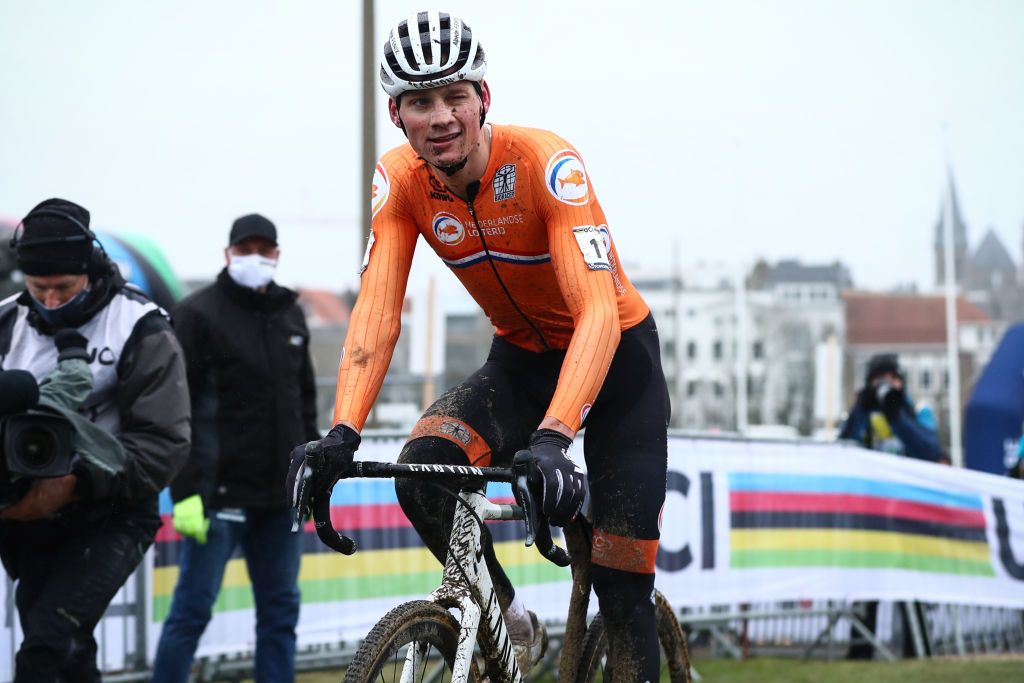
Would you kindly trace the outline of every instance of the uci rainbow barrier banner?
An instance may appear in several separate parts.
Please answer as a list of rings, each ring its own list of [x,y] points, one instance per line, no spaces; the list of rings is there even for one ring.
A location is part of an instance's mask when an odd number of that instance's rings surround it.
[[[668,491],[658,561],[657,584],[675,606],[814,599],[849,601],[861,599],[906,600],[1024,608],[1024,482],[836,444],[670,439]]]
[[[1024,608],[1024,482],[830,443],[757,441],[674,437],[669,440],[668,481],[655,583],[675,607],[797,600],[914,600]],[[298,632],[299,644],[357,642],[394,604],[427,596],[441,581],[441,565],[421,543],[398,506],[391,479],[340,481],[331,499],[334,525],[357,540],[358,552],[345,558],[322,546],[309,526],[304,530],[304,552],[300,578],[302,606]],[[520,522],[494,522],[489,525],[501,561],[529,608],[549,623],[564,621],[570,584],[569,570],[553,566],[524,544]],[[229,562],[213,616],[196,656],[252,651],[255,616],[244,560],[237,556]],[[180,539],[169,524],[170,501],[164,500],[166,520],[151,555],[149,654],[151,659],[176,581]],[[403,440],[366,438],[358,452],[359,459],[394,461]],[[488,494],[510,500],[510,489],[493,485]],[[576,442],[572,456],[582,462],[582,443]]]

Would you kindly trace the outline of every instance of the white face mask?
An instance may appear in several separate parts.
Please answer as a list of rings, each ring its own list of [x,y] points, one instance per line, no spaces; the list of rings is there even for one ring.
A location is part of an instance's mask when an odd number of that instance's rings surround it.
[[[271,282],[275,272],[277,261],[257,254],[247,255],[229,255],[228,275],[240,286],[253,289],[260,289]]]

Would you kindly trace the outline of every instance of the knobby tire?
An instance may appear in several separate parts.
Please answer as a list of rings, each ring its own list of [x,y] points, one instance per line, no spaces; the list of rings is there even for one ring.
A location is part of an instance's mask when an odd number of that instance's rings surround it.
[[[344,683],[388,683],[401,680],[405,660],[406,646],[416,643],[425,644],[427,656],[414,674],[414,681],[437,681],[441,683],[450,681],[458,643],[460,627],[454,616],[441,606],[428,601],[419,600],[401,604],[391,610],[374,626],[358,649],[345,674]],[[469,682],[479,683],[479,671],[474,661],[470,671]]]
[[[668,671],[668,679],[673,683],[691,683],[689,658],[683,631],[668,602],[660,592],[655,591],[656,624],[661,652],[661,677]],[[608,648],[608,640],[603,617],[599,612],[588,628],[583,643],[578,680],[582,683],[592,683],[605,680],[605,666]]]

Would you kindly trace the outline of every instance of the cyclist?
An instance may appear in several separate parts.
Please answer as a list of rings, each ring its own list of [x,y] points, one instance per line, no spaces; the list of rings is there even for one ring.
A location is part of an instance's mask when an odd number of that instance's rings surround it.
[[[517,450],[528,448],[532,455],[530,481],[552,523],[563,526],[579,512],[583,493],[582,473],[566,455],[577,431],[585,425],[584,449],[594,510],[593,580],[610,639],[609,659],[618,680],[656,681],[659,667],[653,592],[660,512],[665,498],[669,405],[654,319],[624,272],[580,153],[558,135],[542,130],[484,123],[492,100],[484,75],[487,60],[476,34],[457,17],[434,11],[415,14],[392,27],[380,66],[380,82],[387,93],[390,118],[409,141],[381,157],[373,179],[371,232],[361,271],[361,291],[352,315],[339,369],[333,428],[318,444],[325,458],[316,472],[306,471],[303,446],[294,449],[289,479],[295,506],[304,515],[311,500],[328,494],[341,467],[350,463],[364,422],[383,382],[399,333],[401,310],[416,239],[421,236],[452,270],[494,324],[495,334],[487,361],[477,372],[439,398],[416,424],[399,461],[508,466]],[[436,558],[444,562],[454,503],[433,489],[402,480],[395,483],[401,507]],[[547,639],[488,547],[487,560],[523,674],[541,657]]]

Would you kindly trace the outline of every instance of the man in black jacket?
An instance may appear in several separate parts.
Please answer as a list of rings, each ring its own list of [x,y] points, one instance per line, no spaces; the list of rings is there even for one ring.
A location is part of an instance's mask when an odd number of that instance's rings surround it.
[[[69,475],[33,479],[26,493],[0,512],[0,555],[9,574],[18,581],[16,598],[24,639],[16,657],[15,682],[100,681],[93,631],[111,599],[139,563],[160,526],[157,497],[186,460],[189,440],[189,406],[182,355],[164,311],[129,286],[95,241],[88,210],[64,199],[50,199],[39,204],[25,218],[13,238],[18,268],[24,274],[25,290],[0,304],[0,370],[28,370],[61,405],[92,421],[87,425],[109,445],[91,453],[76,448]],[[75,390],[45,386],[72,361],[79,363]]]
[[[183,300],[174,311],[174,326],[185,352],[193,412],[193,449],[187,466],[172,485],[175,528],[186,537],[182,546],[179,578],[169,615],[163,627],[154,667],[154,681],[186,682],[198,641],[209,621],[227,562],[238,545],[242,547],[253,589],[256,611],[255,681],[289,681],[294,679],[295,628],[299,612],[298,574],[302,535],[290,533],[292,518],[284,487],[290,449],[294,443],[317,438],[314,376],[308,349],[309,333],[295,293],[271,281],[279,255],[276,227],[263,216],[252,214],[234,221],[225,255],[227,265],[214,283]]]

